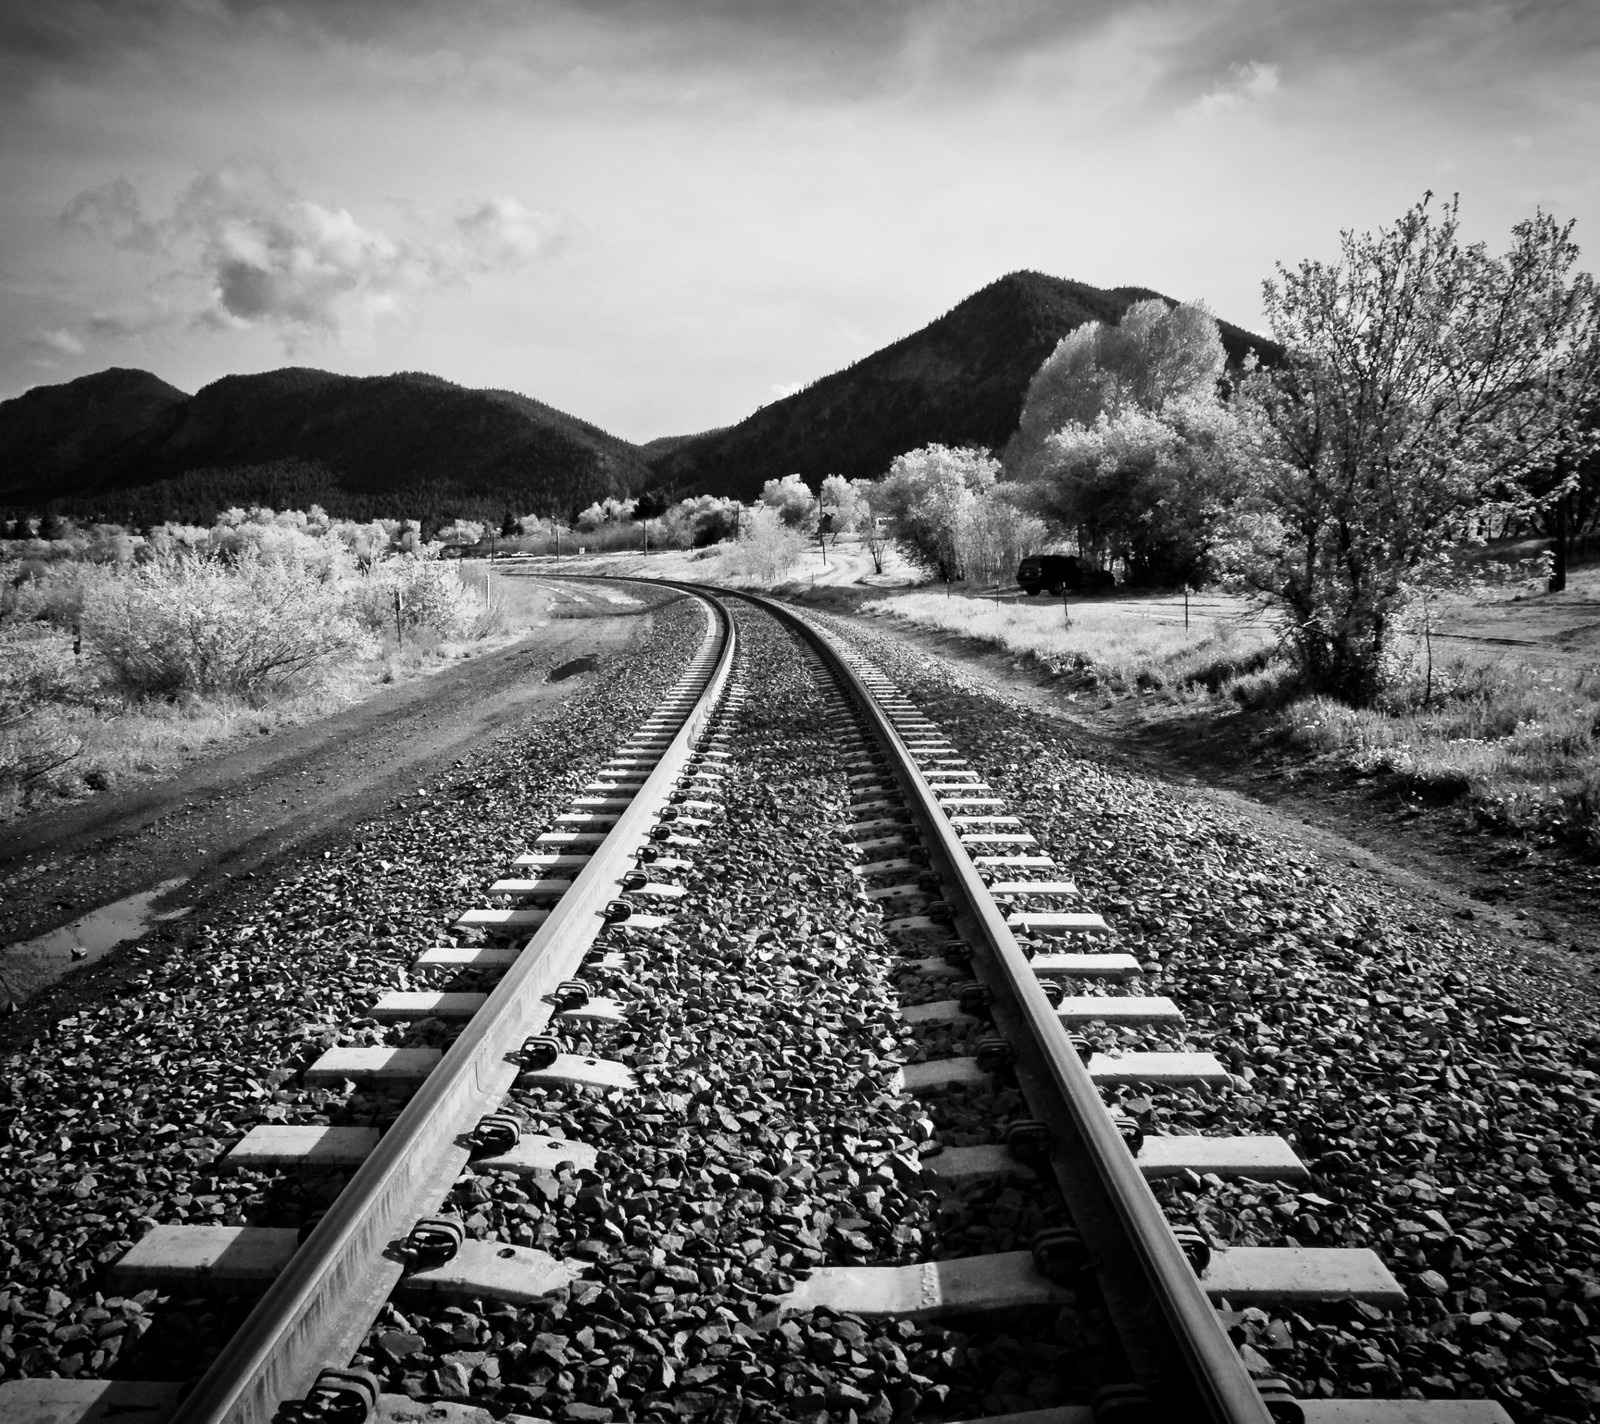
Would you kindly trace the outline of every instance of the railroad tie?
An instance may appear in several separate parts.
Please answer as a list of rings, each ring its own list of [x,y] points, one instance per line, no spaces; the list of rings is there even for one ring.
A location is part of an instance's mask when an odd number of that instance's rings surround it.
[[[1232,1081],[1230,1073],[1213,1054],[1201,1052],[1130,1052],[1109,1054],[1095,1053],[1085,1065],[1091,1080],[1099,1086],[1220,1086]],[[924,1096],[958,1087],[986,1086],[994,1079],[972,1056],[960,1056],[905,1065],[896,1074],[896,1087],[913,1096]]]
[[[371,1127],[303,1127],[268,1124],[255,1127],[223,1157],[223,1165],[239,1168],[314,1170],[328,1168],[353,1168],[363,1162],[379,1141],[379,1130]],[[518,1175],[553,1174],[565,1162],[577,1169],[593,1169],[598,1157],[597,1148],[540,1132],[521,1135],[515,1145],[504,1151],[473,1156],[474,1167],[510,1172]]]
[[[1038,953],[1029,963],[1036,975],[1042,978],[1090,978],[1101,977],[1119,980],[1141,974],[1144,966],[1131,954],[1118,953]],[[940,957],[915,959],[901,964],[902,970],[933,977],[965,977],[968,971]]]
[[[297,1229],[183,1224],[157,1226],[107,1270],[107,1285],[123,1295],[153,1289],[222,1294],[261,1291],[284,1270],[300,1246]],[[534,1303],[570,1285],[580,1274],[582,1262],[558,1260],[547,1252],[504,1242],[464,1239],[448,1262],[407,1272],[395,1290],[402,1297],[462,1301],[473,1297],[497,1299],[515,1304]]]
[[[930,1321],[1027,1307],[1072,1304],[1079,1298],[1075,1290],[1040,1273],[1031,1251],[1017,1251],[907,1265],[819,1267],[782,1297],[779,1308],[785,1315],[823,1309],[865,1316]],[[1405,1303],[1405,1291],[1375,1253],[1365,1248],[1237,1248],[1215,1248],[1198,1282],[1208,1298],[1238,1306],[1353,1300],[1389,1308]]]
[[[425,1080],[443,1056],[441,1050],[434,1048],[342,1047],[327,1050],[302,1073],[306,1086],[335,1086],[345,1081],[415,1087]]]
[[[1145,1136],[1134,1159],[1146,1179],[1158,1179],[1190,1172],[1200,1176],[1309,1184],[1313,1175],[1288,1141],[1276,1135],[1210,1136],[1183,1134]],[[946,1147],[921,1161],[925,1172],[953,1185],[971,1181],[1013,1177],[1030,1180],[1038,1175],[1032,1166],[1013,1154],[1004,1143]]]
[[[1073,1026],[1098,1021],[1116,1025],[1157,1024],[1179,1027],[1183,1025],[1183,1016],[1177,1005],[1169,998],[1162,996],[1074,996],[1063,999],[1053,1010],[1063,1025]],[[964,1012],[959,1000],[940,1000],[905,1006],[900,1010],[902,1020],[915,1026],[962,1023],[983,1023],[986,1016]]]
[[[478,992],[392,991],[381,996],[367,1013],[381,1022],[402,1022],[428,1017],[457,1021],[471,1018],[488,999],[488,993]],[[552,1019],[578,1023],[619,1024],[625,1021],[625,1008],[613,999],[595,996],[578,1006],[559,1010]]]

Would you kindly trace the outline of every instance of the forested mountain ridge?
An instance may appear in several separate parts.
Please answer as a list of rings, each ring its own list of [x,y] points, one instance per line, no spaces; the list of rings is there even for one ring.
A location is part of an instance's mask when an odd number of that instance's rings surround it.
[[[1106,290],[1025,270],[999,278],[924,328],[795,393],[762,408],[734,426],[644,447],[658,487],[676,494],[714,493],[752,499],[766,481],[795,471],[815,486],[829,472],[860,479],[881,476],[896,455],[931,443],[999,449],[1016,429],[1030,378],[1064,335],[1089,320],[1115,324],[1132,303],[1161,296],[1149,289],[1126,287]],[[1218,323],[1230,364],[1237,366],[1252,349],[1269,356],[1277,349],[1271,342],[1226,322]]]
[[[422,372],[357,378],[301,367],[220,378],[190,396],[144,371],[115,368],[0,402],[0,507],[142,523],[174,518],[207,522],[229,505],[322,506],[335,517],[497,518],[504,512],[569,515],[594,501],[652,490],[675,496],[706,493],[752,499],[767,480],[797,471],[815,487],[829,473],[869,478],[882,475],[896,456],[932,443],[1000,449],[1016,428],[1030,379],[1063,336],[1087,321],[1117,322],[1132,303],[1160,295],[1135,286],[1106,290],[1033,272],[1015,272],[993,282],[926,327],[727,427],[632,444],[528,396],[502,390],[473,390]],[[1234,366],[1252,348],[1270,355],[1273,344],[1222,321],[1221,338]]]
[[[623,495],[649,480],[648,468],[634,446],[538,401],[511,392],[471,390],[422,372],[354,378],[303,367],[222,378],[189,397],[140,371],[109,371],[60,386],[37,388],[0,405],[0,502],[116,518],[213,517],[216,503],[251,503],[268,496],[313,497],[335,516],[469,514],[572,509],[610,495]]]
[[[143,370],[113,367],[63,384],[36,387],[11,400],[0,402],[0,501],[11,499],[18,490],[49,486],[60,492],[75,490],[98,471],[119,472],[135,469],[151,445],[172,429],[189,395]]]

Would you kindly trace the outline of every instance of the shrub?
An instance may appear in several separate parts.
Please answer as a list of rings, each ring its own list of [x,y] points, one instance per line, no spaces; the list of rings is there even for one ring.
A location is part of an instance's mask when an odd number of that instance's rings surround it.
[[[9,801],[20,792],[24,798],[80,754],[82,744],[70,729],[60,708],[50,704],[71,699],[77,691],[77,676],[69,641],[42,625],[12,625],[0,639],[0,797]]]
[[[732,583],[747,583],[769,586],[783,578],[808,546],[805,536],[784,522],[780,510],[764,505],[756,508],[746,519],[736,542],[722,546],[717,573],[719,578]]]
[[[130,698],[229,693],[252,698],[311,685],[339,658],[370,653],[371,639],[346,610],[337,586],[296,564],[266,560],[246,550],[230,568],[215,559],[183,557],[149,563],[85,584],[82,616],[84,637],[114,687]]]
[[[396,629],[395,594],[400,596],[399,626],[406,633],[427,629],[443,638],[475,637],[480,632],[481,604],[463,583],[458,566],[404,554],[373,565],[353,583],[345,601],[351,616],[369,633],[384,637]]]

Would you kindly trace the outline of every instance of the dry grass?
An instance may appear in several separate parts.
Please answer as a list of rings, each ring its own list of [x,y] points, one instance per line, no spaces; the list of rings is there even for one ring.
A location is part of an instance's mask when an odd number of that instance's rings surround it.
[[[1396,774],[1421,793],[1443,800],[1465,795],[1485,821],[1511,829],[1550,833],[1600,851],[1600,673],[1592,668],[1533,667],[1507,658],[1487,662],[1462,658],[1446,666],[1430,702],[1415,685],[1398,690],[1385,708],[1358,710],[1319,696],[1302,699],[1282,712],[1278,732],[1287,746],[1308,756],[1370,774]]]
[[[325,679],[319,688],[256,702],[229,696],[145,701],[129,705],[107,699],[50,708],[53,731],[76,745],[76,754],[53,772],[24,787],[10,786],[0,798],[0,822],[60,801],[168,775],[200,754],[225,750],[244,741],[329,716],[374,694],[382,685],[401,683],[438,672],[464,657],[481,655],[513,640],[511,635],[494,636],[475,643],[447,641],[425,631],[409,636],[403,648],[391,645],[378,657],[351,664]]]
[[[1175,615],[1171,600],[1152,600],[1148,603],[1112,602],[1038,603],[1013,600],[997,602],[979,596],[909,593],[861,603],[859,611],[966,636],[1020,656],[1030,656],[1059,670],[1073,667],[1114,689],[1176,689],[1204,687],[1213,691],[1237,677],[1263,668],[1276,642],[1271,630],[1234,607],[1192,614],[1185,628],[1179,604]]]
[[[1401,683],[1381,709],[1357,710],[1321,696],[1298,696],[1292,667],[1275,655],[1272,629],[1228,600],[1200,600],[1185,629],[1179,602],[1172,599],[1086,601],[1069,604],[1070,627],[1059,604],[915,591],[858,602],[857,611],[960,635],[1082,677],[1112,693],[1156,690],[1198,709],[1243,706],[1270,710],[1270,738],[1313,765],[1397,777],[1404,786],[1433,801],[1466,800],[1482,822],[1513,831],[1548,834],[1600,852],[1600,671],[1593,665],[1478,655],[1459,656],[1436,671],[1431,698],[1418,675]],[[819,588],[804,601],[830,602]]]
[[[408,628],[402,643],[391,632],[375,645],[375,654],[330,663],[310,685],[243,695],[187,692],[168,698],[119,695],[89,652],[75,658],[70,633],[41,621],[30,624],[4,646],[14,673],[23,654],[37,667],[36,686],[10,687],[9,723],[0,726],[0,758],[14,774],[0,779],[0,821],[14,820],[57,803],[170,774],[194,758],[333,714],[374,694],[382,685],[404,682],[439,671],[462,658],[493,650],[522,636],[523,628],[509,628],[497,586],[485,600],[480,582],[477,607],[457,638],[447,638],[428,626]],[[30,775],[25,753],[38,747],[50,755],[34,757],[38,770]]]

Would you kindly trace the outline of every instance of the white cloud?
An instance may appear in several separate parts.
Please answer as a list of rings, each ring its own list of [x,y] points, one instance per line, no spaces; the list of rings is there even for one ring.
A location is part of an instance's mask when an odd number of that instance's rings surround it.
[[[529,210],[512,195],[488,199],[454,221],[455,230],[460,235],[463,259],[481,272],[522,265],[555,253],[567,243],[573,224],[559,215]]]
[[[1280,85],[1278,65],[1249,61],[1231,66],[1232,77],[1177,112],[1176,117],[1184,121],[1203,121],[1262,102],[1278,92]]]
[[[809,383],[802,381],[789,384],[782,384],[776,383],[771,385],[770,390],[774,398],[781,399],[798,393]]]
[[[123,248],[169,264],[161,282],[169,294],[165,301],[90,323],[103,334],[186,324],[238,330],[264,326],[277,328],[291,346],[317,333],[364,345],[376,324],[408,314],[413,297],[476,277],[519,268],[559,251],[572,227],[566,218],[529,209],[511,195],[486,199],[454,215],[426,208],[408,213],[409,232],[391,232],[297,193],[269,167],[228,164],[193,181],[164,218],[148,219],[134,187],[123,177],[77,196],[62,214],[63,222]]]
[[[71,332],[64,329],[42,330],[31,333],[28,339],[30,345],[66,355],[81,355],[85,349],[83,342]]]

